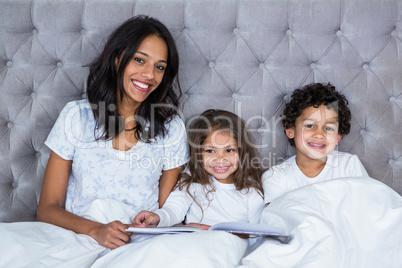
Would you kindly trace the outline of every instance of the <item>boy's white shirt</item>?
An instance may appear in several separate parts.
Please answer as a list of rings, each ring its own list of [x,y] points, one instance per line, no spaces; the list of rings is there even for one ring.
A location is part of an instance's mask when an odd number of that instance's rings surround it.
[[[281,164],[271,167],[270,169],[263,173],[262,178],[265,197],[265,203],[269,203],[273,200],[282,195],[295,189],[315,183],[337,178],[350,177],[364,177],[369,176],[367,172],[358,157],[355,155],[343,152],[333,151],[327,157],[327,161],[324,168],[316,177],[310,178],[304,175],[296,163],[296,156],[292,156]]]
[[[186,224],[191,222],[212,225],[222,222],[241,222],[258,223],[260,219],[262,211],[265,206],[264,201],[260,194],[253,188],[246,190],[238,191],[233,184],[227,184],[221,183],[210,175],[215,191],[208,194],[208,200],[205,194],[205,187],[197,183],[192,184],[190,188],[190,193],[195,197],[197,201],[203,208],[203,212],[187,192],[185,187],[181,190],[177,189],[170,194],[163,207],[155,211],[160,217],[159,227],[171,226],[181,222],[186,216]]]

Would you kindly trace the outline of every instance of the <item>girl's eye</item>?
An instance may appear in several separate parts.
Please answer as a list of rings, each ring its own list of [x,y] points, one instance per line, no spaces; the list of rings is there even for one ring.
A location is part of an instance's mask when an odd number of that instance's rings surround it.
[[[206,149],[205,152],[208,153],[214,153],[214,150],[210,149]]]
[[[227,149],[226,152],[230,153],[235,152],[235,149],[229,148],[231,149]]]

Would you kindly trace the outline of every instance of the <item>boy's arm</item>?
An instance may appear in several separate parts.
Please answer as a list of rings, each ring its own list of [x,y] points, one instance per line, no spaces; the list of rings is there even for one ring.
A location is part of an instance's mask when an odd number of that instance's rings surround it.
[[[368,173],[367,172],[362,163],[357,155],[348,153],[343,153],[343,157],[340,161],[342,162],[341,163],[340,167],[343,168],[343,172],[340,172],[340,177],[369,177]]]
[[[262,176],[264,193],[264,198],[265,202],[267,205],[272,202],[272,200],[276,199],[277,197],[281,196],[287,192],[286,188],[283,185],[283,180],[285,180],[286,179],[279,175],[279,172],[275,172],[271,169],[270,169],[265,172],[264,172]]]
[[[350,177],[369,177],[369,176],[365,168],[357,155],[352,155],[350,161],[348,161],[348,171]]]

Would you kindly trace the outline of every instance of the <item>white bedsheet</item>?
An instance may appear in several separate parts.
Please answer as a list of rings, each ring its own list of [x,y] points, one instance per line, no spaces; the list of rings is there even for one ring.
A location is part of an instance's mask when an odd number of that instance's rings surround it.
[[[209,232],[201,232],[186,234],[173,234],[159,235],[141,242],[134,242],[114,250],[96,261],[92,267],[96,268],[123,267],[138,267],[189,268],[205,268],[209,267],[224,268],[231,268],[237,266],[248,245],[247,240],[239,238],[229,233],[218,231],[211,231]]]
[[[248,245],[248,241],[228,233],[219,231],[204,232],[188,234],[149,236],[133,236],[131,243],[114,250],[110,250],[101,246],[93,239],[85,235],[78,235],[71,231],[49,224],[37,222],[22,222],[20,223],[0,223],[0,268],[7,267],[15,268],[20,267],[38,268],[51,267],[77,267],[81,268],[90,267],[182,267],[198,267],[202,268],[209,267],[234,267],[238,264]],[[84,216],[103,223],[118,220],[124,223],[130,223],[136,212],[126,205],[113,200],[95,200],[86,210]]]
[[[284,227],[293,239],[286,245],[272,239],[263,239],[252,248],[247,249],[248,244],[246,240],[227,233],[216,231],[174,235],[162,235],[147,239],[143,236],[135,236],[130,244],[111,251],[99,245],[91,238],[46,223],[0,223],[0,267],[144,267],[293,267],[329,267],[378,268],[376,267],[402,268],[402,201],[402,197],[385,185],[373,179],[367,178],[344,178],[311,185],[291,192],[275,200],[264,210],[261,223],[273,226]],[[118,219],[128,222],[135,213],[128,208],[115,202],[104,201],[94,203],[88,210],[88,217],[103,221]]]
[[[88,236],[75,234],[74,232],[49,224],[38,222],[23,222],[19,223],[0,223],[0,268],[12,268],[25,267],[34,268],[38,267],[42,268],[47,267],[63,267],[67,268],[76,267],[90,267],[93,262],[102,254],[108,250],[100,245],[93,239]]]
[[[355,268],[402,267],[402,197],[390,188],[382,183],[370,178],[343,178],[315,184],[295,190],[273,201],[263,212],[261,224],[285,227],[286,231],[294,237],[289,243],[285,245],[273,240],[263,239],[252,253],[242,259],[240,267],[310,267],[342,268],[346,267]]]

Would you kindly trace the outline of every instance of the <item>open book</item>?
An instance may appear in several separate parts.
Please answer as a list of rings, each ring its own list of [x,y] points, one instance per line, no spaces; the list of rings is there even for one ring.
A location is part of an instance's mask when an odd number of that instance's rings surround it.
[[[286,234],[284,230],[280,228],[257,224],[246,223],[240,222],[222,222],[214,225],[210,227],[208,231],[225,231],[233,234],[246,235],[250,235],[250,237],[260,236],[269,237],[276,239],[283,243],[287,243],[291,237]],[[172,227],[130,227],[125,231],[128,231],[137,234],[151,234],[155,235],[160,234],[177,234],[197,232],[206,231],[195,227],[177,226]]]

